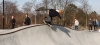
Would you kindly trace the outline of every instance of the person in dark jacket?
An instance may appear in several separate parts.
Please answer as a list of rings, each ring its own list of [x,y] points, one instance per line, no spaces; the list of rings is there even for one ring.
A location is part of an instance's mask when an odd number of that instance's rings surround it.
[[[54,9],[50,9],[47,11],[47,15],[44,20],[42,21],[46,20],[44,21],[48,24],[51,24],[52,20],[52,18],[58,16],[61,20],[61,17],[59,13],[55,10]]]
[[[89,20],[88,26],[89,24],[89,31],[92,31],[92,28],[93,22],[91,18]]]
[[[97,20],[93,19],[93,23],[94,31],[96,31],[96,21]]]
[[[24,25],[30,25],[30,19],[27,13],[26,15],[26,19],[25,17]]]
[[[13,15],[11,18],[12,30],[15,26],[16,21]]]

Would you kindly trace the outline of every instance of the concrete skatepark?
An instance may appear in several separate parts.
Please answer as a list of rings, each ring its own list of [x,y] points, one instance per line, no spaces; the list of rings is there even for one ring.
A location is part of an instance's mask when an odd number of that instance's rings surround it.
[[[24,26],[13,29],[6,29],[4,30],[0,29],[0,45],[100,45],[100,32],[91,32],[84,30],[86,31],[80,31],[72,30],[66,27],[54,25],[53,24],[51,28],[48,26],[46,25],[36,24],[34,25]]]

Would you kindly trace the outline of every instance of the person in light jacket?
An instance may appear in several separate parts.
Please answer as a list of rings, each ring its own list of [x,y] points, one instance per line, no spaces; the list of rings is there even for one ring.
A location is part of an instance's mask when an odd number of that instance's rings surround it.
[[[74,23],[75,27],[75,30],[78,30],[79,21],[76,19],[75,20],[75,25]]]

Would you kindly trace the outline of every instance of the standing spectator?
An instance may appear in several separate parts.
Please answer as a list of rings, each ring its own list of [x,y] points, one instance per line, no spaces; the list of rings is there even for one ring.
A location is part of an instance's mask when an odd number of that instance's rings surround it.
[[[99,25],[99,23],[97,19],[96,20],[96,31],[98,29]]]
[[[23,24],[26,25],[30,25],[30,19],[27,13],[26,16],[25,20]]]
[[[11,28],[12,30],[15,26],[15,23],[16,21],[14,17],[15,16],[11,16],[11,20],[12,28]]]
[[[76,19],[75,20],[75,25],[74,23],[75,27],[75,30],[78,30],[79,21]]]
[[[90,17],[89,22],[89,31],[92,31],[92,27],[93,23],[92,25],[93,22]]]
[[[93,19],[93,23],[94,31],[96,31],[96,21],[97,20]]]

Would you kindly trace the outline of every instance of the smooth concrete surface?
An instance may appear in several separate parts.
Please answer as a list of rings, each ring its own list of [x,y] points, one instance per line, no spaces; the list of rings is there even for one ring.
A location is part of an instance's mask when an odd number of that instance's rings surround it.
[[[34,26],[36,25],[31,25],[29,26],[24,26],[13,29],[9,30],[11,29],[7,30],[2,30],[1,28],[0,33],[0,45],[100,45],[100,33],[98,32],[94,32],[84,31],[80,31],[72,30],[66,27],[53,25],[50,27],[46,25]],[[9,32],[14,32],[12,33]]]

